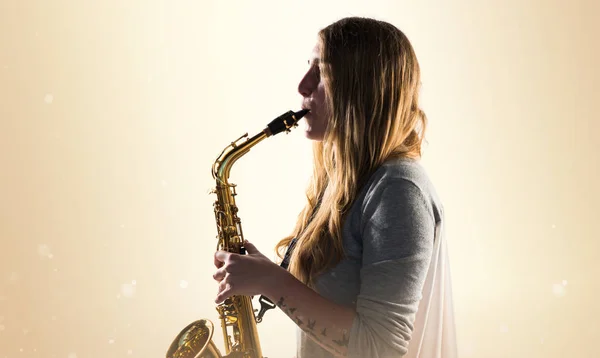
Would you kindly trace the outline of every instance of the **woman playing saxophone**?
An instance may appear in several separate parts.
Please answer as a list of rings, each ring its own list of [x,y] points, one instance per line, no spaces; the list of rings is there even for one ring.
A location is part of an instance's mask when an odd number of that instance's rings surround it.
[[[288,248],[289,266],[287,270],[268,259],[250,242],[245,243],[246,255],[217,250],[214,257],[217,269],[213,276],[218,283],[217,304],[234,295],[264,295],[274,302],[298,326],[299,334],[297,358],[313,358],[339,356],[358,357],[392,357],[455,358],[456,350],[451,290],[443,225],[444,217],[443,206],[420,161],[427,119],[419,104],[420,69],[413,47],[403,32],[389,23],[373,19],[352,17],[339,20],[321,30],[308,62],[308,69],[298,86],[303,108],[311,111],[305,116],[305,136],[313,142],[314,167],[311,182],[307,189],[307,201],[290,236],[280,241],[276,247],[281,256]]]

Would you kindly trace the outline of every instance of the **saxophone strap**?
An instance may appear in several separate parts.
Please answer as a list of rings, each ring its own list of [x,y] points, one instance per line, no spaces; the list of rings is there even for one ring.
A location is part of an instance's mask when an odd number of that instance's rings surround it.
[[[259,299],[259,302],[261,305],[260,311],[256,317],[256,321],[259,323],[261,322],[264,315],[267,311],[276,307],[276,306],[267,296],[261,295]],[[297,241],[297,238],[293,238],[289,244],[283,259],[280,266],[286,270],[288,270],[289,263],[292,253]]]

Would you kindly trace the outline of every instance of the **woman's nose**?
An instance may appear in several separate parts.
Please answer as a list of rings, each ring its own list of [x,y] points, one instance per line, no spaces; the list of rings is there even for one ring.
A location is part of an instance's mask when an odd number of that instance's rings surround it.
[[[311,94],[314,89],[314,84],[311,83],[313,82],[310,77],[310,73],[307,73],[302,79],[299,84],[298,87],[298,91],[303,97],[307,97],[311,95]]]

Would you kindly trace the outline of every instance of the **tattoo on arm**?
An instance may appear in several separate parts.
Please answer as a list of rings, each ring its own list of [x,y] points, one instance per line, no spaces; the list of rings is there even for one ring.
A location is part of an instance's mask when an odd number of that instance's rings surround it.
[[[347,348],[349,343],[349,337],[348,332],[344,330],[340,339],[328,339],[323,337],[328,337],[326,327],[321,330],[321,334],[320,336],[315,333],[316,321],[309,318],[306,327],[303,331],[326,348],[341,355],[346,355],[345,348]],[[284,298],[282,296],[275,305],[278,307],[300,326],[304,325],[305,322],[297,316],[293,317],[294,312],[298,309],[290,307],[284,302]]]
[[[342,347],[348,347],[349,342],[349,338],[346,331],[344,329],[344,331],[342,334],[342,338],[338,340],[333,340],[333,342]]]
[[[284,298],[282,296],[276,304],[277,306],[281,308],[285,307],[284,303],[282,302],[284,302]]]
[[[276,307],[277,306],[284,311],[287,315],[291,316],[296,310],[296,308],[288,308],[288,307],[284,302],[283,296],[282,298],[278,299],[280,300],[276,303]]]
[[[320,338],[315,334],[311,332],[313,331],[306,331],[306,334],[310,336],[315,340],[321,345],[326,348],[338,354],[338,355],[345,356],[346,352],[341,351],[340,348],[336,347],[330,343],[330,341]]]

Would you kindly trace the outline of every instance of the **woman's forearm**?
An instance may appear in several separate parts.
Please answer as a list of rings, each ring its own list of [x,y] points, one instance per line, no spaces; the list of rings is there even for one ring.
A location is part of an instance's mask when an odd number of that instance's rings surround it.
[[[280,280],[274,281],[266,290],[265,294],[309,336],[320,345],[335,355],[346,356],[349,338],[349,332],[355,316],[355,311],[350,307],[339,305],[326,299],[297,279],[287,271],[282,269]]]

